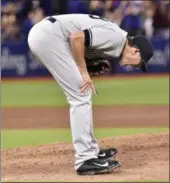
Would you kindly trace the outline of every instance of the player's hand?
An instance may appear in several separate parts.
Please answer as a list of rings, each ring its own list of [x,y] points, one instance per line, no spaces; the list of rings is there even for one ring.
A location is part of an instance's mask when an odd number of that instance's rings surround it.
[[[86,71],[82,71],[84,72],[81,72],[82,77],[84,82],[80,88],[81,92],[82,93],[86,93],[89,89],[93,89],[92,90],[95,95],[97,95],[97,92],[92,80],[91,77],[90,77],[88,72]]]

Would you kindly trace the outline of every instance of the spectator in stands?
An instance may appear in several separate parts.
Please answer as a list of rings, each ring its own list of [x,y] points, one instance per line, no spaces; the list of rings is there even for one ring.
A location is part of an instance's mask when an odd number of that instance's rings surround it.
[[[43,9],[39,8],[36,9],[29,12],[28,13],[27,19],[25,20],[23,25],[22,27],[22,31],[24,39],[27,39],[28,34],[33,25],[34,25],[40,21],[44,18],[45,18],[45,14]]]
[[[150,38],[153,36],[153,19],[154,11],[155,7],[152,1],[150,0],[145,0],[147,1],[143,1],[142,13],[143,19],[143,25],[145,33],[146,36]]]
[[[89,13],[94,14],[108,18],[110,21],[114,22],[127,31],[132,36],[140,34],[145,34],[150,38],[154,35],[164,36],[169,38],[169,27],[170,21],[169,0],[134,0],[132,1],[124,0],[66,0],[6,0],[1,0],[1,21],[2,25],[1,28],[2,40],[20,40],[24,38],[26,39],[29,31],[32,26],[36,23],[41,20],[46,16],[49,16],[54,14],[77,13]]]
[[[52,4],[51,2],[53,1],[49,0],[20,0],[20,11],[17,13],[20,15],[18,15],[20,19],[24,19],[28,18],[28,14],[32,11],[34,11],[39,8],[43,10],[43,11],[46,16],[52,15]]]
[[[169,38],[169,31],[170,19],[168,19],[168,13],[169,11],[168,6],[169,0],[168,1],[166,0],[160,1],[162,0],[156,1],[157,0],[153,1],[154,5],[155,5],[155,9],[153,17],[153,23],[154,31],[154,35],[159,35],[167,38],[168,36]]]
[[[124,4],[126,4],[126,1],[122,1],[122,3],[120,0],[114,1],[116,0],[106,0],[105,3],[105,11],[104,16],[112,22],[116,23],[117,25],[121,25],[120,24],[122,20],[124,8]]]
[[[91,14],[100,15],[98,16],[103,16],[104,14],[105,6],[105,2],[104,2],[100,0],[91,0],[93,1],[89,1],[89,13]]]
[[[11,1],[5,1],[3,0],[2,4],[1,15],[2,16],[1,21],[1,40],[2,42],[10,40],[11,41],[16,41],[21,39],[20,30],[19,21],[18,23],[17,16],[17,12],[18,12],[20,7],[18,5],[18,1],[15,2],[15,3]]]
[[[138,1],[128,1],[125,7],[124,12],[124,16],[120,26],[121,28],[127,31],[129,36],[135,36],[141,34],[142,34],[143,30],[143,28],[141,20],[141,8],[142,4],[140,3],[139,5]]]

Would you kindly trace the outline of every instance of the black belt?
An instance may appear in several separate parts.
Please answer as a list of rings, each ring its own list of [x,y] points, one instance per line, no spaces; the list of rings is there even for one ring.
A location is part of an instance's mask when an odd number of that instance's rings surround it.
[[[54,17],[49,17],[45,20],[48,20],[53,23],[57,21]]]

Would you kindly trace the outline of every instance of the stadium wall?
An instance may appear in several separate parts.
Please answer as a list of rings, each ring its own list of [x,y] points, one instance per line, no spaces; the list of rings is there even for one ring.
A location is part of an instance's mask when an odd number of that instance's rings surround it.
[[[46,76],[50,76],[49,72],[47,70],[43,65],[43,64],[35,59],[31,53],[28,47],[27,43],[15,42],[6,42],[1,45],[1,76],[2,78],[9,77],[19,77]],[[148,69],[150,73],[169,73],[170,69],[169,47],[169,45],[170,39],[156,38],[154,38],[150,41],[152,41],[154,49],[154,56],[152,60],[150,62],[148,66]],[[114,73],[118,74],[119,73],[138,73],[141,71],[132,68],[130,67],[126,67],[122,68],[117,63],[114,67],[114,71],[112,71],[112,75]]]

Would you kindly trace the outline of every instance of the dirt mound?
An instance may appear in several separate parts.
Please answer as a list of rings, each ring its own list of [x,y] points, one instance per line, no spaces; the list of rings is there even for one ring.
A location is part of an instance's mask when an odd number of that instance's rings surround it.
[[[169,180],[169,133],[163,133],[161,134],[142,135],[132,136],[117,137],[111,138],[99,139],[99,142],[102,147],[111,147],[116,146],[119,150],[119,154],[117,157],[121,162],[122,165],[120,169],[110,174],[105,175],[89,176],[77,176],[73,168],[74,159],[73,152],[71,144],[67,143],[53,144],[30,147],[10,149],[2,151],[2,180],[5,181],[15,180],[18,181],[32,181],[30,180],[37,181],[94,181],[119,181],[130,180],[128,181],[137,180]]]

